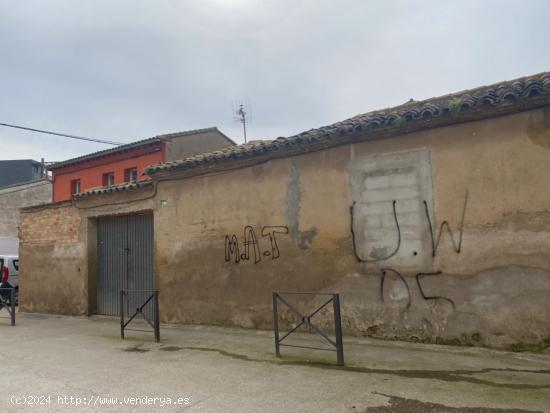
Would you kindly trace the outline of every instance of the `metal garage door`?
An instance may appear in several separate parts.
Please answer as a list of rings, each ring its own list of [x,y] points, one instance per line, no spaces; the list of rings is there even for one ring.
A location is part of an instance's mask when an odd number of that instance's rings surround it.
[[[142,305],[150,294],[142,291],[144,290],[154,290],[153,222],[153,217],[150,213],[146,215],[131,215],[98,218],[98,267],[97,290],[97,313],[107,315],[119,315],[119,298],[121,289],[130,290],[142,290],[141,292],[129,292],[126,311],[133,311]],[[151,320],[153,316],[153,306],[152,301],[143,310]]]

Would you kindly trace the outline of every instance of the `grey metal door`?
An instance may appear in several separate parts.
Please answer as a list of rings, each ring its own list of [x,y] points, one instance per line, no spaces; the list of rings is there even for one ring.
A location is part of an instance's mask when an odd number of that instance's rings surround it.
[[[146,301],[150,293],[146,292],[154,289],[153,220],[152,214],[136,215],[102,217],[98,219],[98,266],[97,289],[97,313],[107,315],[119,315],[119,298],[121,289],[129,290],[125,311],[131,314]],[[142,310],[151,320],[153,316],[152,301]]]

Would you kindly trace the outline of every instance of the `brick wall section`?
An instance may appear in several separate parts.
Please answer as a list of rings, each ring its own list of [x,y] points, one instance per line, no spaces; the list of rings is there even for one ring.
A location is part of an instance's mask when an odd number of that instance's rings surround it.
[[[20,233],[20,239],[21,245],[38,244],[61,243],[77,242],[81,219],[76,208],[74,208],[69,204],[40,210],[29,210],[25,211],[21,214]]]

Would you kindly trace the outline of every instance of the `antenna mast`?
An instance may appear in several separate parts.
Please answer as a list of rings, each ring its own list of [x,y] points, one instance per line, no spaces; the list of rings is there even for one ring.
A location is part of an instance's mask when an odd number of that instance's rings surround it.
[[[240,104],[238,109],[236,113],[237,118],[238,116],[238,121],[239,121],[243,124],[244,142],[246,145],[247,141],[246,128],[247,120],[246,113],[244,109],[244,105]]]
[[[232,108],[233,120],[236,122],[240,122],[243,126],[244,142],[246,145],[247,141],[247,125],[251,123],[252,119],[251,110],[251,106],[249,102],[245,101],[237,102],[232,103]]]

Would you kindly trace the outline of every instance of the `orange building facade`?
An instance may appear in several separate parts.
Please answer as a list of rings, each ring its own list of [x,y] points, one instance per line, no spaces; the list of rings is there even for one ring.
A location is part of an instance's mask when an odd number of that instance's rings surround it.
[[[156,164],[181,159],[203,153],[219,150],[236,144],[215,127],[162,135],[75,158],[54,164],[49,168],[52,172],[53,188],[53,201],[57,202],[71,199],[73,195],[95,188],[106,187],[146,180],[148,176],[143,172],[146,167]]]
[[[52,168],[53,190],[53,202],[71,199],[72,195],[94,188],[114,185],[145,180],[149,177],[143,174],[143,170],[148,166],[166,161],[166,143],[159,140],[143,146],[134,147],[120,152],[111,153],[81,160],[73,163]]]

